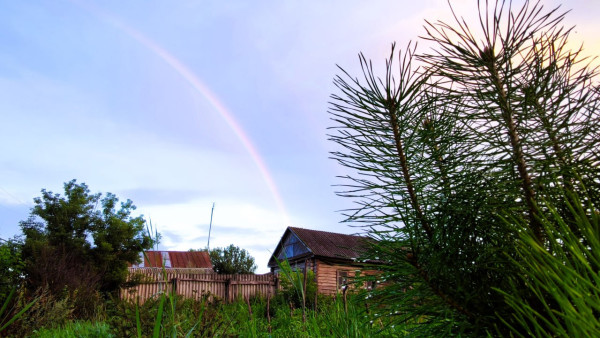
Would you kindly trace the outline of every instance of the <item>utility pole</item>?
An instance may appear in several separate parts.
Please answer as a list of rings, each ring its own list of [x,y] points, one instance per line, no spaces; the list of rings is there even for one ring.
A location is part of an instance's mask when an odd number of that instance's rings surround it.
[[[210,239],[212,224],[213,215],[215,203],[214,201],[212,206],[211,213],[211,214],[209,226],[209,232],[208,237],[207,250],[210,251]]]

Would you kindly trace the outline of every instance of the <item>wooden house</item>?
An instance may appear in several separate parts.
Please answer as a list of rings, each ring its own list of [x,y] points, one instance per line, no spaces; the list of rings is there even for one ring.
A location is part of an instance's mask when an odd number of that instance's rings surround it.
[[[365,264],[357,260],[365,250],[368,239],[361,236],[336,233],[292,227],[288,227],[284,233],[269,261],[268,265],[273,273],[277,273],[279,268],[277,261],[287,260],[293,269],[310,269],[314,272],[318,293],[331,295],[343,290],[351,279],[358,274],[365,274],[377,273],[373,271],[365,271]]]

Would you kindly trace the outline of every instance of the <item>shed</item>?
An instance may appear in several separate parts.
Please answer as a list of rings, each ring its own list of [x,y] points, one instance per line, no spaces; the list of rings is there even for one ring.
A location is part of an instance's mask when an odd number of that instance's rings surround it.
[[[351,278],[358,274],[372,274],[377,272],[372,270],[365,270],[365,264],[357,260],[366,250],[368,243],[371,239],[361,236],[336,233],[293,227],[288,227],[284,233],[269,261],[268,266],[274,274],[278,271],[278,261],[288,260],[292,268],[299,269],[307,268],[313,270],[319,293],[332,295],[342,290]]]

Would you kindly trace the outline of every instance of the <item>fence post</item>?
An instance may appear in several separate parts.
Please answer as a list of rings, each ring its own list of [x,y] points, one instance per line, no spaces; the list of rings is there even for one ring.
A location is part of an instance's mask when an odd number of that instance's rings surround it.
[[[172,294],[175,295],[177,294],[177,283],[178,279],[176,278],[172,278],[171,282],[172,284]]]
[[[229,296],[230,290],[231,278],[227,278],[225,282],[225,302],[228,303],[229,303]]]
[[[237,274],[234,274],[232,279],[232,283],[233,287],[230,289],[234,291],[232,292],[231,293],[232,297],[231,301],[232,303],[237,300],[237,299],[239,296],[239,283],[234,283],[237,282],[239,280]]]

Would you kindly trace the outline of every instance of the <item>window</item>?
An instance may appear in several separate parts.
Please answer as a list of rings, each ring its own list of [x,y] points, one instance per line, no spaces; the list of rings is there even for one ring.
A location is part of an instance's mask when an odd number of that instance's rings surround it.
[[[278,256],[278,260],[283,260],[292,258],[308,252],[307,248],[304,245],[292,232],[288,237],[283,244],[282,248]]]
[[[347,271],[344,271],[338,270],[337,276],[338,274],[338,289],[343,290],[348,284],[349,280]]]

